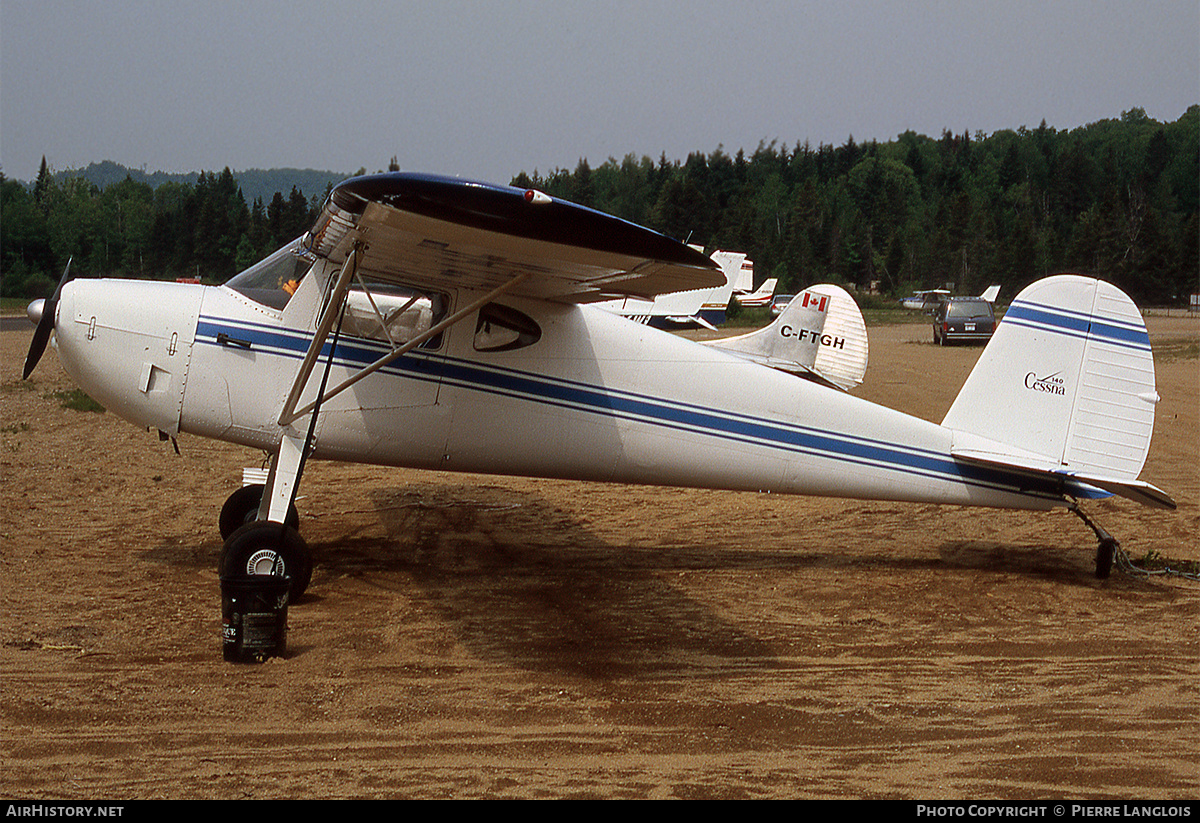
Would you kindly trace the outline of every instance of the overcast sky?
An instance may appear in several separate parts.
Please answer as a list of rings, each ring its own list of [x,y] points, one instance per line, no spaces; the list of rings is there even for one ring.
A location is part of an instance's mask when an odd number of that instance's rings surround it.
[[[627,154],[683,160],[691,152],[754,150],[760,142],[831,144],[893,139],[906,130],[937,137],[945,130],[991,133],[1024,125],[1070,129],[1141,106],[1154,119],[1172,122],[1200,100],[1200,4],[1195,0],[1010,0],[985,2],[904,0],[593,2],[317,0],[145,0],[0,0],[0,166],[7,177],[32,180],[43,155],[56,171],[107,159],[152,172],[297,167],[349,172],[381,169],[396,155],[402,168],[504,182],[520,171],[571,169],[584,157],[594,166]]]

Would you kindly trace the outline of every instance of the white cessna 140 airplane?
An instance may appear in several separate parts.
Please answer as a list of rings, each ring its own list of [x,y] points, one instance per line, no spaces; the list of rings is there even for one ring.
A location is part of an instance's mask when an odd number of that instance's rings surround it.
[[[1036,281],[1017,297],[940,426],[850,395],[866,367],[866,333],[852,299],[835,286],[817,286],[801,294],[773,325],[747,335],[705,346],[618,316],[593,303],[721,286],[727,281],[718,264],[695,249],[633,224],[533,191],[423,175],[392,173],[353,178],[336,186],[311,231],[221,286],[142,281],[69,279],[69,266],[52,298],[29,307],[38,324],[25,366],[27,377],[53,334],[62,365],[79,386],[116,414],[169,438],[183,432],[263,449],[271,458],[265,486],[246,485],[232,494],[221,511],[221,573],[286,573],[295,599],[310,585],[313,561],[299,530],[294,500],[307,458],[429,469],[1040,510],[1064,505],[1077,513],[1098,537],[1097,574],[1108,574],[1116,542],[1078,510],[1078,500],[1121,495],[1148,505],[1175,508],[1167,494],[1138,479],[1150,442],[1157,398],[1149,339],[1138,310],[1123,292],[1104,282],[1070,274]]]

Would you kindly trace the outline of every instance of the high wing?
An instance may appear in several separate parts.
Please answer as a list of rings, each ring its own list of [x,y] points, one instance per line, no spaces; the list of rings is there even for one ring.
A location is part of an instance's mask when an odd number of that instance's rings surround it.
[[[725,278],[718,264],[699,251],[635,224],[531,190],[422,174],[392,173],[351,178],[335,187],[305,244],[312,253],[341,265],[357,244],[360,248],[357,270],[380,279],[416,283],[433,288],[464,288],[486,291],[502,287],[521,275],[523,281],[510,287],[510,294],[573,303],[593,302],[627,296],[651,299],[660,294],[724,285]]]
[[[326,312],[318,325],[278,420],[284,426],[503,295],[586,304],[625,296],[652,300],[657,295],[723,285],[727,280],[719,265],[700,251],[635,224],[531,190],[425,174],[389,173],[351,178],[332,189],[321,215],[301,243],[307,251],[342,268],[330,295],[330,305],[341,305],[353,281],[362,285],[364,278],[432,289],[461,289],[474,295],[449,316],[389,352],[302,408],[296,407],[336,321],[337,312]]]

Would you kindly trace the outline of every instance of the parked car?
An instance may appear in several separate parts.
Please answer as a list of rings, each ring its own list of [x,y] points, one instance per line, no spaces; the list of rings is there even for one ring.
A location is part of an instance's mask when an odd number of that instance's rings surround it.
[[[794,297],[794,295],[789,294],[775,295],[770,304],[770,313],[771,317],[776,317],[780,315]]]
[[[933,340],[935,344],[944,345],[954,342],[986,342],[992,336],[996,325],[993,307],[989,301],[979,297],[951,297],[942,302],[934,314],[933,327]]]

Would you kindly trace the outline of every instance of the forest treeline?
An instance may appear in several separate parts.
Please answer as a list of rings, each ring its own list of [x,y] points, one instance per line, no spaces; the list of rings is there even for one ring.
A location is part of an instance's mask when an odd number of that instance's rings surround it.
[[[1144,305],[1178,304],[1200,288],[1200,106],[1193,106],[1174,123],[1155,122],[1141,108],[1070,131],[1045,126],[974,135],[945,132],[938,138],[907,132],[887,143],[846,141],[842,146],[763,143],[753,153],[695,152],[682,161],[632,155],[593,167],[584,159],[572,170],[521,172],[510,181],[604,211],[698,245],[746,252],[754,262],[758,281],[777,276],[785,292],[818,282],[849,284],[894,295],[950,283],[961,293],[978,293],[993,282],[1003,285],[1001,301],[1040,276],[1067,269],[1108,278]],[[92,276],[197,277],[219,283],[311,226],[327,192],[292,191],[247,202],[231,171],[200,173],[195,183],[166,182],[156,187],[128,178],[101,188],[81,177],[51,175],[44,165],[32,186],[0,178],[0,286],[5,296],[38,297],[53,287],[68,257],[75,271]]]
[[[752,154],[694,153],[681,163],[630,156],[593,168],[582,160],[575,169],[517,175],[515,185],[534,187],[707,247],[747,252],[754,261],[757,281],[778,276],[781,290],[791,292],[820,281],[870,287],[892,296],[951,283],[960,293],[979,294],[992,283],[1002,284],[1001,302],[1032,281],[1055,271],[1078,270],[1109,279],[1147,306],[1178,303],[1200,288],[1200,224],[1200,106],[1193,106],[1174,123],[1158,123],[1139,109],[1070,131],[1041,126],[980,135],[944,133],[938,139],[907,132],[892,141],[819,146],[763,144]]]
[[[52,290],[69,258],[75,275],[167,279],[197,276],[210,283],[223,281],[308,229],[316,218],[326,191],[309,198],[293,186],[288,195],[277,192],[266,205],[260,197],[248,205],[231,171],[199,173],[195,183],[166,182],[156,187],[127,178],[101,188],[80,175],[56,179],[44,162],[31,188],[12,180],[0,179],[0,259],[3,265],[2,296],[35,297]]]

